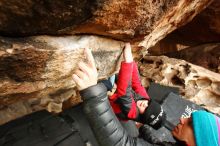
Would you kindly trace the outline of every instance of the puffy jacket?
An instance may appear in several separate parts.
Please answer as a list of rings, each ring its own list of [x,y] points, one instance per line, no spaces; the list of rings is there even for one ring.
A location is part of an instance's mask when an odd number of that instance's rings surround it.
[[[119,121],[115,115],[110,105],[107,95],[107,91],[105,86],[101,83],[98,84],[90,87],[84,90],[80,91],[80,94],[84,102],[83,103],[83,107],[84,113],[85,113],[99,144],[102,146],[153,146],[166,145],[164,144],[151,144],[143,139],[141,138],[134,137],[130,137],[126,131],[121,125]]]

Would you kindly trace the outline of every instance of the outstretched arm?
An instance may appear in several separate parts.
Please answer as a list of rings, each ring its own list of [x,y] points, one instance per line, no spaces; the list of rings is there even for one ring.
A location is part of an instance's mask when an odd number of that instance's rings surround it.
[[[133,60],[130,43],[126,43],[123,52],[124,60],[121,64],[121,65],[118,76],[117,84],[117,88],[115,94],[109,98],[111,102],[111,104],[115,112],[119,118],[124,119],[136,119],[138,115],[138,111],[136,107],[136,104],[133,98],[133,94],[131,86],[132,75],[133,65]]]
[[[132,77],[132,88],[135,92],[137,94],[141,96],[141,97],[146,99],[149,100],[150,98],[145,89],[142,85],[138,69],[137,64],[138,63],[133,62],[133,66]]]
[[[90,50],[86,49],[85,53],[88,59],[88,64],[84,63],[80,65],[79,66],[79,70],[77,70],[73,76],[73,79],[76,83],[77,87],[80,91],[83,101],[84,111],[92,128],[95,135],[100,145],[107,146],[116,146],[116,145],[120,146],[124,145],[128,146],[147,145],[151,145],[142,139],[130,137],[122,126],[114,114],[110,106],[107,96],[107,92],[105,87],[102,83],[98,84],[97,83],[97,71],[95,65],[95,63]]]
[[[126,42],[125,47],[123,51],[124,60],[121,64],[120,70],[119,71],[117,83],[117,87],[116,92],[117,96],[125,96],[125,95],[129,97],[130,97],[131,93],[131,81],[133,66],[133,58],[131,52],[131,48],[130,43],[127,43]]]

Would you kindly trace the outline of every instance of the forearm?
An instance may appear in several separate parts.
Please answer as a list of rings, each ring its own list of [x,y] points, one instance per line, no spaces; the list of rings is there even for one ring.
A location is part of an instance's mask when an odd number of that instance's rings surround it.
[[[121,64],[120,70],[118,76],[117,84],[117,88],[116,92],[118,95],[119,96],[124,96],[125,94],[130,94],[131,86],[130,87],[131,83],[131,79],[132,73],[133,63],[129,63],[123,62]],[[128,96],[130,95],[126,95]]]
[[[142,85],[138,69],[137,64],[138,63],[133,62],[133,66],[132,77],[132,88],[135,92],[135,93],[139,94],[139,95],[144,97],[148,99],[149,99],[149,97],[145,89]]]

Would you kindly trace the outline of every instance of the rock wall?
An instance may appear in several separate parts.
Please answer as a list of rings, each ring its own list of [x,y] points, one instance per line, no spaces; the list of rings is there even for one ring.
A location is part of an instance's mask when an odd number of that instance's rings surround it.
[[[36,1],[32,0],[26,0],[12,1],[2,0],[0,4],[1,7],[0,12],[0,34],[8,36],[21,36],[45,34],[56,35],[69,35],[83,33],[107,36],[112,38],[127,41],[142,40],[145,36],[145,40],[140,45],[148,48],[166,36],[170,32],[192,20],[195,16],[209,5],[213,0],[157,0],[120,0],[122,1],[115,0],[99,0],[67,1],[57,0],[57,2],[45,0]]]
[[[124,43],[119,41],[114,41],[109,39],[93,36],[70,36],[62,37],[40,36],[35,37],[17,38],[11,38],[1,37],[0,42],[1,46],[0,51],[0,118],[0,124],[28,113],[46,108],[51,112],[57,113],[63,110],[61,109],[81,102],[80,98],[74,89],[75,85],[72,79],[72,75],[78,62],[86,59],[85,58],[83,52],[86,47],[91,48],[96,61],[97,68],[99,74],[99,78],[103,78],[115,73],[118,69],[118,65],[120,62],[121,51]]]
[[[219,0],[215,0],[203,11],[199,14],[190,22],[185,25],[180,27],[171,33],[166,36],[166,38],[165,38],[160,41],[154,46],[148,49],[149,54],[158,55],[166,54],[170,52],[177,52],[180,50],[188,48],[188,50],[193,47],[194,48],[195,46],[199,46],[202,44],[208,44],[206,45],[207,47],[209,43],[216,43],[220,42],[220,8],[220,2]]]
[[[172,58],[169,58],[165,56],[145,56],[141,61],[140,66],[140,70],[142,78],[142,82],[145,86],[149,86],[149,82],[156,82],[164,85],[175,86],[179,88],[183,97],[196,103],[215,113],[220,113],[220,74],[212,72],[199,66],[194,65],[185,61]]]
[[[125,41],[131,41],[134,57],[139,63],[144,85],[148,86],[149,81],[155,81],[166,85],[179,86],[182,90],[183,95],[187,98],[199,104],[203,104],[209,109],[215,112],[219,113],[219,74],[212,72],[180,60],[184,59],[193,63],[200,63],[200,61],[192,60],[193,52],[188,54],[188,50],[180,52],[176,51],[204,43],[208,41],[219,45],[219,10],[220,0],[167,0],[97,0],[65,1],[59,0],[55,1],[41,0],[37,1],[33,0],[22,0],[14,1],[0,0],[0,124],[4,123],[27,114],[43,109],[46,109],[51,112],[57,113],[69,107],[82,102],[71,78],[72,74],[75,69],[78,62],[85,59],[83,53],[83,48],[87,47],[91,48],[96,61],[97,67],[99,74],[99,79],[104,78],[118,71],[119,66],[121,59],[121,53]],[[209,55],[203,57],[203,62],[205,57],[210,58],[213,52],[216,56],[214,61],[208,62],[205,67],[209,64],[219,64],[219,47],[210,47],[214,44],[206,46],[194,47],[206,52],[212,48]],[[170,59],[162,56],[150,57],[148,53],[161,55],[164,54],[181,59],[179,60]],[[206,31],[200,35],[191,35],[193,31],[198,32],[204,27]],[[220,68],[215,65],[213,69],[208,65],[209,69],[214,71]],[[165,42],[162,48],[161,42]],[[174,44],[179,46],[172,47]],[[198,25],[198,31],[195,29]],[[170,55],[166,52],[172,52]],[[203,63],[197,65],[203,66]],[[210,34],[206,36],[206,32]]]
[[[186,61],[190,62],[197,65],[201,66],[210,70],[217,73],[220,73],[220,43],[208,43],[210,44],[205,44],[193,47],[191,47],[178,51],[167,53],[166,52],[166,56],[174,58],[182,59]]]

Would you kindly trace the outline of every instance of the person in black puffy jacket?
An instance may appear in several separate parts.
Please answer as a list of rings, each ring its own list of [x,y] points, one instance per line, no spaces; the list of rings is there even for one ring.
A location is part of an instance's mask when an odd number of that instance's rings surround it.
[[[103,83],[97,83],[97,79],[98,75],[94,59],[90,50],[85,48],[85,53],[89,63],[79,62],[79,69],[74,72],[73,76],[73,80],[74,80],[82,98],[83,102],[83,110],[86,115],[92,129],[98,141],[101,146],[148,146],[152,145],[159,146],[157,145],[165,146],[172,145],[164,143],[156,144],[151,144],[143,139],[142,138],[134,137],[129,136],[125,129],[122,126],[113,111],[109,102],[107,95],[107,89]],[[211,146],[218,146],[220,142],[219,143],[220,131],[220,118],[212,114],[205,111],[197,111],[192,114],[192,118],[180,119],[180,123],[173,129],[172,134],[179,140],[183,141],[184,145],[189,146],[204,146],[202,145]]]

